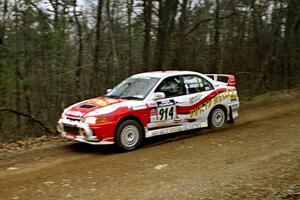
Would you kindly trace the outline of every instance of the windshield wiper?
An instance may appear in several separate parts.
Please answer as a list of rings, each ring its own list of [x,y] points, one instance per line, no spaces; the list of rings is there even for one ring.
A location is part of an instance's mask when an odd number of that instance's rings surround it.
[[[124,99],[133,100],[135,99],[142,100],[143,98],[135,96],[127,96],[123,97],[120,98]]]

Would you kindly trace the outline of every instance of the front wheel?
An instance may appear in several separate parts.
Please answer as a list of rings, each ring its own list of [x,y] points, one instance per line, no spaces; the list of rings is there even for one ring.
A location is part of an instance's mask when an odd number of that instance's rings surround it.
[[[214,128],[219,128],[223,126],[226,120],[226,117],[225,113],[223,109],[218,107],[218,108],[213,109],[209,115],[208,119],[209,127]]]
[[[133,120],[126,120],[119,125],[116,132],[115,139],[116,144],[120,150],[127,151],[133,150],[137,148],[141,144],[143,137],[143,131],[141,126],[137,121]]]

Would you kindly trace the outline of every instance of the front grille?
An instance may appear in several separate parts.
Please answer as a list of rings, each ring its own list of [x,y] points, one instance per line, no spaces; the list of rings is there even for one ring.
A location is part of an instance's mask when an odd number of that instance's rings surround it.
[[[64,130],[65,132],[74,134],[78,135],[79,133],[79,128],[75,127],[68,126],[64,125]]]

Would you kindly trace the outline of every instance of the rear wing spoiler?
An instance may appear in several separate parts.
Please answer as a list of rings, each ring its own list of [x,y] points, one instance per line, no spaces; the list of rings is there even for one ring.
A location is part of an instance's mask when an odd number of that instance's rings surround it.
[[[236,86],[236,80],[235,75],[227,74],[204,74],[209,77],[215,81],[216,81],[227,84],[227,86]]]

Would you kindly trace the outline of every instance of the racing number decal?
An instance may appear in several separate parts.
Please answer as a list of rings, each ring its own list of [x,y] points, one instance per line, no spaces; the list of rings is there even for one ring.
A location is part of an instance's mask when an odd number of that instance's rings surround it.
[[[175,106],[168,106],[170,107],[159,108],[159,118],[160,116],[159,120],[163,120],[172,119],[174,118],[174,110]]]
[[[157,102],[158,110],[157,115],[158,113],[158,119],[159,121],[166,120],[174,119],[176,116],[176,110],[175,101],[173,100],[163,100],[165,101],[161,101]]]

